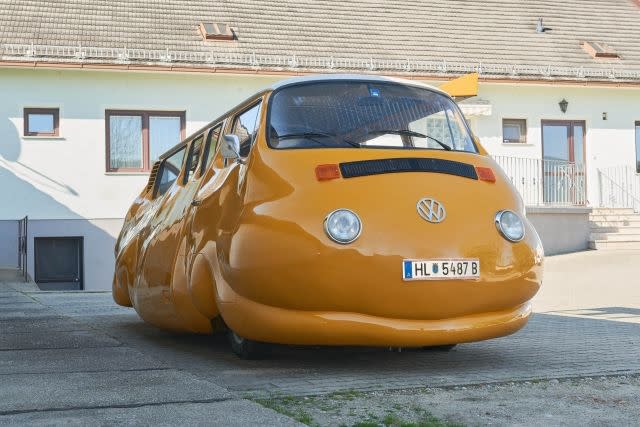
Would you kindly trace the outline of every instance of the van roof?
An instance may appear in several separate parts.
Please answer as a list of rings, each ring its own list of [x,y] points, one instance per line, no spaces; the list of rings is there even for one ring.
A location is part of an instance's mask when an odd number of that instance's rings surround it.
[[[436,91],[440,93],[446,93],[436,87],[422,83],[418,81],[374,75],[360,74],[318,74],[316,75],[312,75],[300,77],[296,77],[283,80],[273,84],[270,89],[274,90],[289,86],[311,82],[338,81],[378,82],[383,82],[400,84],[424,88]]]

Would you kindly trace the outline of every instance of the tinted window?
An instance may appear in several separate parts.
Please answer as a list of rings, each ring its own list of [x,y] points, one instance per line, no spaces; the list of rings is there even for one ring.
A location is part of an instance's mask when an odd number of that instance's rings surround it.
[[[219,124],[212,129],[209,133],[207,141],[203,158],[202,169],[202,174],[208,168],[215,154],[221,131],[222,127],[222,124]]]
[[[157,189],[157,195],[162,195],[173,185],[180,173],[185,153],[186,148],[182,148],[182,149],[166,159],[165,160],[162,165],[160,178]]]
[[[257,128],[258,117],[260,109],[260,102],[254,106],[239,115],[235,118],[232,133],[238,136],[240,140],[240,157],[247,157],[254,141]]]
[[[185,177],[185,182],[189,179],[193,177],[197,168],[199,161],[202,149],[202,144],[205,136],[200,136],[191,143],[190,149],[190,153],[188,162],[187,167],[187,173]]]
[[[312,148],[335,147],[346,148],[391,147],[409,149],[415,148],[477,152],[470,135],[465,120],[453,100],[439,92],[425,88],[392,83],[340,81],[312,83],[282,88],[273,95],[270,108],[269,143],[274,148]]]

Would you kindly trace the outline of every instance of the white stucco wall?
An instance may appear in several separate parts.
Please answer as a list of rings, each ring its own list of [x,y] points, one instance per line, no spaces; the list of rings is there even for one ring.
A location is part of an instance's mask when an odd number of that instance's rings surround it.
[[[186,134],[191,133],[274,80],[260,76],[160,73],[132,73],[99,71],[32,69],[0,69],[0,183],[0,219],[14,219],[29,215],[30,219],[89,219],[122,218],[131,202],[147,182],[147,174],[110,174],[105,172],[105,109],[147,110],[186,110]],[[60,138],[23,137],[23,111],[24,107],[51,107],[60,109]]]
[[[88,219],[121,218],[132,200],[147,181],[145,174],[110,174],[105,172],[105,109],[186,110],[187,135],[256,91],[280,78],[251,75],[152,73],[74,70],[28,69],[0,69],[0,166],[0,178],[5,185],[0,187],[0,219],[17,219],[27,214],[33,219],[60,219],[81,218]],[[557,85],[507,84],[490,84],[482,83],[479,96],[491,102],[492,116],[471,117],[472,126],[484,145],[492,154],[539,158],[541,154],[541,120],[582,120],[586,122],[586,154],[589,173],[587,185],[591,204],[597,202],[596,167],[634,165],[634,122],[640,119],[640,88],[593,87]],[[26,138],[22,136],[24,107],[60,107],[60,138]],[[502,118],[526,118],[528,127],[528,144],[522,145],[502,144]],[[564,98],[570,103],[567,114],[561,113],[557,103]],[[602,112],[607,112],[609,120],[602,120]]]
[[[473,120],[475,131],[490,154],[541,159],[542,151],[541,120],[567,120],[584,121],[586,126],[585,151],[587,173],[587,198],[590,205],[596,205],[599,200],[597,180],[597,169],[612,166],[635,166],[635,122],[640,120],[640,88],[633,88],[524,84],[480,84],[479,97],[490,101],[492,105],[492,115]],[[527,144],[506,144],[502,142],[502,118],[527,119]],[[564,98],[569,102],[566,114],[561,112],[558,103]],[[607,120],[602,119],[602,112],[607,112]]]
[[[33,236],[85,235],[85,276],[88,289],[106,289],[111,279],[113,245],[121,220],[132,201],[147,182],[147,174],[114,174],[105,172],[105,109],[141,110],[186,110],[186,134],[191,133],[260,89],[284,77],[269,77],[252,74],[237,75],[123,72],[89,70],[9,69],[0,69],[0,220],[14,220],[28,215],[34,221]],[[640,88],[628,88],[529,84],[481,83],[479,97],[490,102],[491,116],[469,117],[472,127],[490,153],[497,155],[540,158],[542,153],[541,120],[579,120],[586,122],[586,151],[588,200],[593,205],[598,204],[597,168],[622,165],[633,166],[635,159],[634,122],[640,120]],[[60,109],[60,138],[23,138],[23,111],[24,107],[51,107]],[[502,118],[527,118],[528,132],[527,145],[502,144]],[[12,244],[0,245],[5,253],[0,263],[11,264],[16,256]],[[15,241],[14,226],[0,227],[0,240]],[[564,98],[569,102],[568,113],[562,114],[557,103]],[[602,120],[602,112],[607,112],[608,120]]]

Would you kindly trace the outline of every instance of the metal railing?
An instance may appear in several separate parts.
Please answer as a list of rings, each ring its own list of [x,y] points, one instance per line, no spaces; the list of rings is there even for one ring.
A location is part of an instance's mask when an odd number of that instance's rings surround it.
[[[598,179],[600,199],[600,207],[617,208],[633,208],[636,212],[640,212],[640,176],[632,166],[619,166],[599,169],[598,170]]]
[[[28,247],[28,216],[25,216],[24,218],[18,221],[18,268],[22,274],[25,282],[28,282],[28,265],[27,261]]]
[[[583,206],[587,204],[586,191],[586,172],[584,164],[555,160],[501,156],[493,156],[496,161],[502,168],[522,197],[525,205],[550,206]]]

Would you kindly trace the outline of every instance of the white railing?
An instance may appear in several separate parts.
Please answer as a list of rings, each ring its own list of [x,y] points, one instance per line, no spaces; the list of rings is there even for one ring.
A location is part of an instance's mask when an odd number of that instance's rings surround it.
[[[618,166],[616,167],[603,168],[598,170],[598,179],[600,198],[599,202],[601,207],[617,208],[633,208],[636,212],[640,212],[640,176],[632,166]]]
[[[528,158],[521,158],[505,156],[493,156],[496,161],[502,168],[522,197],[525,204],[531,206],[583,206],[587,204],[586,191],[586,172],[584,164],[579,164],[565,161]]]

